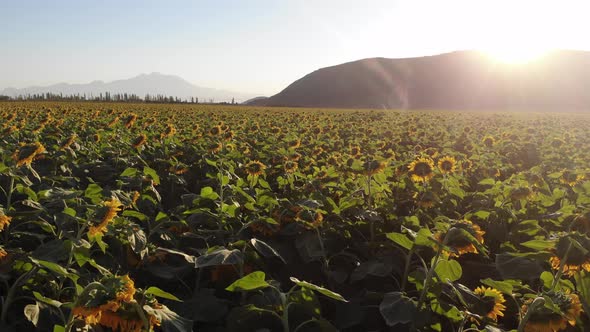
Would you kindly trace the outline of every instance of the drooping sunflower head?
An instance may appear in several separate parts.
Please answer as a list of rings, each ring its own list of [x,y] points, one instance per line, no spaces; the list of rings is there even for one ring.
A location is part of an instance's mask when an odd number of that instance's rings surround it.
[[[434,163],[431,158],[423,157],[412,162],[408,167],[411,174],[411,179],[416,182],[425,182],[430,180],[434,175]]]
[[[12,219],[12,217],[7,216],[2,212],[0,210],[0,232],[4,230],[5,228],[9,226]]]
[[[480,297],[481,303],[481,310],[476,310],[483,316],[487,317],[493,321],[497,321],[499,316],[504,316],[504,311],[506,310],[506,306],[504,304],[506,301],[502,293],[494,288],[480,286],[475,289],[474,293]]]
[[[479,253],[476,247],[468,237],[464,233],[456,230],[463,230],[467,232],[479,243],[483,245],[484,241],[483,235],[486,233],[477,225],[468,220],[461,220],[452,223],[446,232],[439,232],[435,234],[435,238],[442,243],[446,237],[447,239],[446,245],[454,249],[450,254],[451,257],[457,257],[469,253],[475,254]]]
[[[435,193],[431,191],[427,191],[423,193],[418,192],[414,193],[413,197],[415,200],[417,205],[423,208],[432,208],[438,201],[439,203],[439,199]]]
[[[554,332],[564,330],[569,326],[575,326],[576,322],[582,311],[582,307],[579,298],[576,294],[569,294],[562,292],[552,292],[545,294],[561,312],[561,313],[554,312],[553,310],[544,306],[536,307],[534,311],[530,316],[523,331],[528,332]],[[526,314],[533,300],[532,298],[525,301],[522,307],[522,312]]]
[[[579,174],[573,171],[569,170],[564,170],[559,180],[562,183],[570,186],[573,187],[584,180],[585,178],[585,174]]]
[[[132,147],[137,149],[138,148],[145,144],[147,140],[147,136],[145,134],[141,134],[137,137],[136,137],[132,143]]]
[[[386,166],[385,162],[376,160],[372,160],[364,163],[363,166],[364,173],[368,176],[371,176],[380,173],[384,170]]]
[[[36,157],[45,151],[45,147],[39,142],[33,142],[35,143],[24,144],[14,153],[12,157],[16,162],[17,167],[25,165],[30,165]]]
[[[296,213],[295,220],[303,225],[306,229],[312,229],[316,228],[322,224],[323,218],[323,214],[318,211],[314,211],[306,209],[301,209]]]
[[[266,168],[266,166],[261,162],[257,160],[253,160],[255,161],[251,161],[244,166],[245,171],[248,175],[255,176],[259,176],[263,174]]]
[[[123,205],[118,198],[114,197],[110,200],[103,202],[103,207],[101,207],[97,213],[97,219],[101,221],[97,224],[89,226],[88,235],[89,237],[102,236],[106,232],[108,224],[117,216],[117,212],[121,211],[121,208]]]
[[[510,195],[510,197],[514,200],[518,200],[529,199],[533,197],[534,193],[529,187],[521,186],[522,187],[517,187],[511,190]]]
[[[452,173],[455,171],[457,162],[456,161],[454,157],[448,156],[446,156],[438,160],[438,167],[441,172],[441,173],[446,174]]]
[[[563,273],[568,276],[572,276],[577,272],[583,270],[590,272],[590,254],[582,250],[572,243],[573,240],[580,244],[584,248],[590,248],[590,239],[586,236],[579,233],[572,233],[560,238],[555,245],[554,254],[550,259],[550,264],[554,270],[558,270],[563,263]]]
[[[212,142],[214,143],[210,143],[207,148],[208,152],[213,153],[217,153],[222,150],[223,146],[222,143],[218,142]]]

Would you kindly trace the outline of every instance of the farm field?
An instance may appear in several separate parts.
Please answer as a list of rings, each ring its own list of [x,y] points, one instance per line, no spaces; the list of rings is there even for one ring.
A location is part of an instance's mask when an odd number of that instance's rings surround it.
[[[344,110],[161,104],[26,102],[0,102],[1,133],[0,192],[0,331],[74,331],[87,325],[98,331],[372,331],[590,331],[590,113]]]

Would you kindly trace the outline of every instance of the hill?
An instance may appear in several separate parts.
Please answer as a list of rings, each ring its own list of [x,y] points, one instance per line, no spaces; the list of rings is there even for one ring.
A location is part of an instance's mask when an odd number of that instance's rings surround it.
[[[445,109],[537,109],[568,110],[590,109],[590,95],[586,92],[590,83],[590,52],[574,51],[555,51],[537,60],[524,64],[507,64],[496,62],[476,51],[459,51],[440,55],[402,59],[370,58],[319,69],[294,82],[279,93],[265,100],[256,100],[257,104],[267,106],[282,106],[360,108]]]
[[[75,95],[75,94],[91,96],[97,96],[101,93],[108,92],[112,94],[119,93],[135,94],[142,98],[147,94],[154,96],[158,94],[183,98],[189,98],[194,97],[205,102],[211,100],[218,102],[230,102],[234,97],[237,102],[254,97],[253,95],[196,86],[177,76],[157,73],[143,74],[129,79],[119,80],[110,82],[96,81],[86,84],[73,84],[61,83],[49,86],[40,87],[38,86],[19,89],[9,88],[0,91],[0,95],[15,97],[19,95],[50,93],[69,95]]]

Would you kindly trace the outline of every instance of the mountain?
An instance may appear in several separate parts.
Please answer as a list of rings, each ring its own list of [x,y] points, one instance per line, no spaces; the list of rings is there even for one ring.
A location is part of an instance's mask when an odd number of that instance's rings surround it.
[[[47,93],[47,92],[68,95],[76,94],[90,96],[97,96],[101,93],[108,92],[112,94],[119,93],[135,94],[142,98],[147,94],[154,96],[158,94],[183,98],[189,98],[194,97],[203,102],[207,102],[211,100],[218,102],[229,102],[234,98],[238,102],[254,97],[254,95],[240,93],[196,86],[177,76],[160,74],[161,73],[152,73],[150,74],[144,74],[128,79],[112,81],[113,82],[94,81],[87,84],[71,84],[63,83],[42,87],[37,86],[20,89],[8,88],[0,91],[0,95],[5,95],[13,97],[20,95],[36,94]]]
[[[590,84],[590,52],[561,50],[550,53],[539,59],[523,64],[506,64],[497,62],[477,51],[460,51],[431,56],[399,59],[371,58],[319,69],[294,82],[279,93],[265,100],[256,100],[256,104],[266,106],[298,106],[305,107],[433,109],[534,109],[571,110],[590,109],[590,94],[586,92]]]

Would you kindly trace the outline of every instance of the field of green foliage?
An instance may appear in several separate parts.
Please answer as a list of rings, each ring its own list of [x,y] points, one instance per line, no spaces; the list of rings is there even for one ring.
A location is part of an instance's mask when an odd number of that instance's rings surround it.
[[[430,331],[590,331],[590,114],[292,109],[163,104],[0,102],[0,313],[0,331],[74,331],[86,327],[96,331]]]

